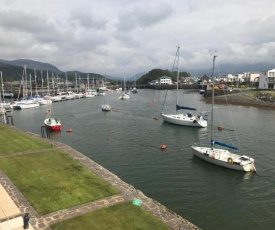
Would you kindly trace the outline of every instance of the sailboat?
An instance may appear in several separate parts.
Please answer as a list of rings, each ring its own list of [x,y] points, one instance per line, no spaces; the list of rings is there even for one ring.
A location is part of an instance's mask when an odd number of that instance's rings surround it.
[[[126,90],[125,76],[124,79],[124,92],[120,95],[119,99],[124,100],[126,100],[130,98],[130,96]]]
[[[110,103],[107,103],[105,99],[106,97],[105,95],[104,97],[104,103],[101,105],[102,111],[111,111],[111,105],[108,104]]]
[[[52,100],[48,99],[48,107],[46,112],[46,116],[47,115],[45,120],[44,121],[45,126],[49,128],[51,130],[55,131],[59,131],[61,128],[61,123],[59,119],[58,119],[54,116],[53,115],[52,107],[52,103],[49,102]]]
[[[84,95],[84,97],[89,98],[95,97],[97,94],[96,90],[94,90],[90,89],[89,84],[89,73],[87,76],[87,87],[86,91]],[[94,83],[94,80],[93,81]]]
[[[190,147],[193,149],[193,154],[198,157],[210,163],[220,166],[235,170],[243,171],[248,172],[257,172],[254,163],[254,159],[248,156],[244,155],[240,155],[232,152],[234,150],[239,151],[239,148],[213,139],[214,112],[214,70],[216,55],[213,59],[213,63],[212,84],[213,82],[212,91],[212,100],[211,123],[211,138],[210,147],[200,147],[196,145],[198,144],[194,144]],[[213,145],[218,145],[226,148],[214,148]]]
[[[5,106],[5,102],[1,102],[0,105],[0,116],[1,116],[4,123],[7,123],[6,116],[6,111],[7,113]],[[4,83],[3,85],[2,71],[0,71],[1,83],[2,89],[2,93],[0,88],[0,99],[2,99],[2,96],[4,101],[4,89],[3,87]]]
[[[194,115],[190,112],[186,113],[178,113],[178,111],[182,109],[185,110],[193,111],[197,111],[197,109],[195,108],[188,107],[184,106],[180,106],[178,103],[178,94],[179,74],[179,51],[180,47],[178,45],[176,54],[177,62],[177,78],[176,97],[176,113],[168,114],[161,112],[161,115],[164,121],[170,123],[178,125],[186,126],[201,127],[207,127],[207,117],[205,113],[201,111],[198,115]]]
[[[136,92],[137,94],[138,90],[136,87],[136,80],[134,76],[134,88],[130,91],[135,94]]]
[[[47,71],[47,94],[43,96],[43,99],[39,101],[38,100],[39,105],[45,105],[52,104],[52,102],[49,89],[49,82],[48,73],[48,69]],[[43,81],[42,69],[41,72],[41,76],[42,86],[42,90],[44,91],[43,87],[44,79]],[[43,94],[45,93],[43,92],[42,92]]]
[[[14,110],[27,109],[37,107],[39,107],[39,103],[35,100],[29,99],[28,93],[27,90],[28,86],[27,79],[26,65],[25,64],[22,76],[22,82],[21,80],[23,92],[23,99],[19,101],[18,101],[12,106]],[[32,96],[32,87],[31,74],[30,76],[30,82],[31,98]],[[19,96],[21,94],[18,94],[18,98]],[[24,78],[25,75],[25,80]],[[21,89],[21,86],[20,87]]]

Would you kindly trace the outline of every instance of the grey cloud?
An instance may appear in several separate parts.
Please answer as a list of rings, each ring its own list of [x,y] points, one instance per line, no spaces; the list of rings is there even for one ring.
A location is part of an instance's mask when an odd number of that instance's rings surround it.
[[[73,21],[77,22],[77,24],[86,28],[91,29],[101,30],[106,29],[107,20],[106,20],[103,18],[96,15],[89,10],[87,9],[77,9],[79,10],[74,10],[70,12],[70,14],[69,19]]]
[[[141,7],[136,7],[130,11],[124,13],[119,16],[119,21],[117,25],[118,30],[126,31],[130,31],[135,29],[138,27],[142,28],[151,26],[156,24],[166,19],[173,13],[173,9],[170,5],[163,3],[165,4],[160,4],[154,7],[145,6]]]

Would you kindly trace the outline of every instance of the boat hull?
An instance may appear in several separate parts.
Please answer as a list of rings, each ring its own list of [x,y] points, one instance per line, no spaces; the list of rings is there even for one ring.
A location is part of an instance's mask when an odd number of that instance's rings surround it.
[[[256,172],[256,169],[254,164],[254,160],[244,155],[240,155],[234,154],[228,151],[229,150],[219,149],[213,148],[213,149],[205,147],[191,146],[193,150],[193,154],[199,158],[210,163],[223,167],[235,170],[247,172]]]
[[[15,110],[27,109],[32,108],[39,107],[39,104],[36,102],[18,102],[11,107]]]
[[[60,121],[55,118],[46,118],[44,121],[45,126],[47,127],[51,130],[55,131],[59,131],[61,129],[61,125]]]
[[[105,104],[101,106],[103,112],[104,111],[111,111],[111,106],[107,104]]]
[[[190,117],[186,114],[165,114],[161,113],[161,115],[164,121],[170,123],[178,125],[186,126],[199,127],[207,127],[207,120],[203,119],[203,117],[196,116],[192,116]]]
[[[126,94],[124,94],[120,96],[119,99],[122,100],[126,100],[130,98],[130,96]]]
[[[52,104],[52,102],[49,98],[49,100],[43,100],[45,99],[38,101],[38,102],[40,106],[44,105],[48,105]]]

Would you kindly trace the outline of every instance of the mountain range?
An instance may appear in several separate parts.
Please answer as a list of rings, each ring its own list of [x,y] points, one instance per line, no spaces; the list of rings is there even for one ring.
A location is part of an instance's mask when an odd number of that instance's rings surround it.
[[[90,77],[105,77],[101,75],[95,73],[85,73],[76,70],[74,71],[63,72],[53,65],[48,63],[44,63],[28,59],[19,59],[11,61],[0,59],[0,70],[3,74],[3,78],[13,78],[13,80],[21,80],[24,66],[26,65],[28,73],[33,73],[34,69],[38,71],[42,70],[46,71],[53,72],[57,74],[65,76],[66,73],[69,76],[73,76],[76,74],[82,77],[82,76],[86,77],[89,74]],[[260,72],[275,68],[275,64],[269,63],[264,63],[250,64],[244,63],[236,64],[232,64],[219,64],[219,70],[223,70],[219,74],[223,76],[229,74],[235,74],[247,72]],[[212,68],[207,68],[203,69],[191,69],[187,71],[193,76],[211,75]],[[135,79],[127,79],[130,80],[137,80],[145,74],[145,72],[135,73]],[[117,80],[122,80],[115,77],[107,76],[108,79]],[[47,73],[43,73],[44,76]]]
[[[27,73],[31,73],[34,77],[34,71],[36,71],[37,76],[41,77],[40,76],[40,71],[43,70],[43,74],[44,78],[46,76],[46,72],[48,69],[49,74],[54,73],[55,75],[58,74],[60,78],[65,78],[65,74],[69,77],[74,76],[76,75],[81,77],[85,77],[89,74],[90,78],[94,77],[96,78],[100,77],[101,78],[105,76],[103,76],[95,73],[84,73],[76,70],[74,71],[70,71],[64,72],[60,70],[55,66],[51,64],[47,63],[43,63],[41,62],[28,59],[19,59],[11,61],[0,59],[0,71],[2,71],[4,81],[6,80],[10,81],[11,80],[21,80],[22,78],[23,71],[25,64],[27,68]]]

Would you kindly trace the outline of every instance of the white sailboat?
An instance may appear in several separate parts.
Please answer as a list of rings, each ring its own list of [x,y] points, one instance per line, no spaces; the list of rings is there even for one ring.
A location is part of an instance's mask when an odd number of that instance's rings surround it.
[[[102,111],[111,111],[111,105],[108,105],[110,104],[106,102],[106,97],[108,96],[104,96],[103,104],[101,106]]]
[[[84,97],[88,98],[92,98],[96,96],[97,94],[96,90],[92,89],[90,89],[89,84],[89,73],[87,76],[87,87],[86,91],[84,95]],[[94,78],[93,81],[94,83]]]
[[[213,70],[212,77],[213,81],[212,92],[212,100],[211,123],[211,140],[210,147],[200,147],[196,145],[198,144],[194,144],[190,147],[193,149],[193,154],[198,157],[210,163],[220,166],[235,170],[243,171],[248,172],[257,172],[254,163],[254,159],[246,155],[240,155],[231,151],[236,150],[238,152],[239,148],[213,139],[214,111],[214,72],[215,62],[216,56],[214,56],[213,61]],[[226,148],[214,148],[213,145],[218,145]]]
[[[3,102],[0,103],[0,116],[1,116],[4,123],[7,123],[6,114],[5,102],[4,101]],[[0,96],[1,100],[3,96],[3,100],[4,100],[4,86],[3,88],[4,83],[3,85],[2,71],[0,71],[1,79],[2,93],[0,88]]]
[[[2,93],[1,93],[0,94],[0,116],[1,114],[4,115],[7,111],[11,111],[12,110],[12,106],[10,102],[5,102],[5,95],[4,88],[4,84],[2,76],[2,71],[0,71],[1,79]],[[0,93],[1,91],[0,89]]]
[[[134,75],[134,88],[130,91],[135,94],[139,91],[138,90],[136,87],[136,78]]]
[[[77,78],[76,79],[76,93],[73,93],[73,98],[78,99],[83,98],[84,97],[84,93],[82,92],[81,91],[81,78],[79,75],[79,85],[78,87]],[[79,87],[79,91],[78,89]]]
[[[207,127],[207,118],[205,113],[201,111],[198,115],[194,115],[190,112],[186,113],[178,113],[178,111],[182,109],[182,110],[197,111],[197,109],[195,108],[188,107],[184,106],[180,106],[178,103],[178,94],[179,74],[179,49],[180,47],[178,45],[176,54],[177,62],[177,79],[176,98],[176,113],[167,113],[161,112],[161,115],[164,121],[170,123],[178,125],[186,126],[201,127]]]
[[[43,95],[43,99],[39,101],[38,100],[39,105],[45,105],[52,104],[52,102],[49,89],[49,82],[48,73],[48,69],[47,72],[47,94],[45,95]],[[42,87],[42,91],[43,89],[43,83],[44,83],[42,71],[41,69],[41,75]],[[44,94],[44,92],[41,93]]]
[[[45,126],[49,128],[51,130],[55,131],[59,131],[61,128],[61,122],[56,116],[55,117],[53,113],[52,102],[51,104],[49,99],[48,101],[48,105],[46,113],[46,119],[44,121]]]
[[[124,92],[120,95],[119,99],[122,100],[126,100],[130,98],[130,96],[128,92],[127,93],[126,89],[125,76],[124,78]]]
[[[17,102],[12,106],[14,110],[27,109],[37,107],[39,107],[39,103],[35,100],[29,99],[27,91],[27,77],[26,66],[25,64],[22,77],[23,99]],[[30,80],[31,96],[32,98],[32,89],[31,80],[31,76],[30,74]],[[25,80],[24,78],[25,75]]]

